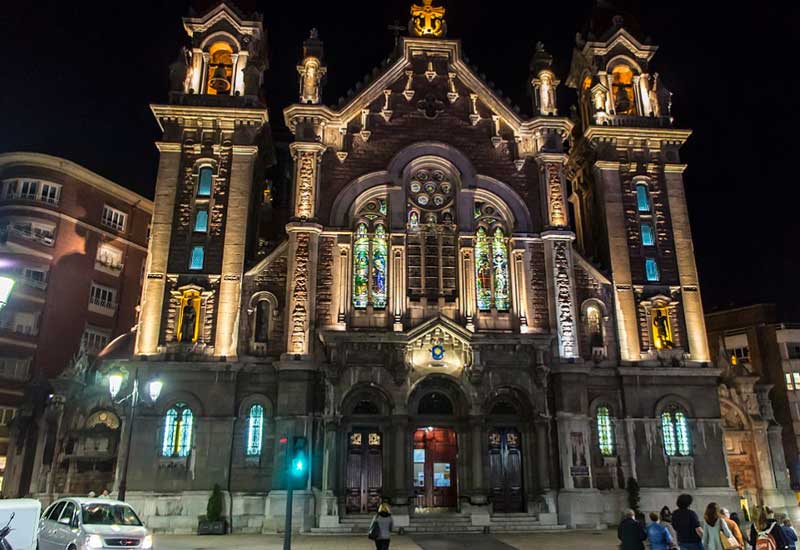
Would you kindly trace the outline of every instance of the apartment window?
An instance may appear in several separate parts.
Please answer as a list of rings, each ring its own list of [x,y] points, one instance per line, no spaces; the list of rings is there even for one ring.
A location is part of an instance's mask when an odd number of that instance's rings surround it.
[[[37,334],[38,324],[38,315],[33,312],[29,312],[17,311],[8,316],[4,321],[5,328],[22,335],[33,336]]]
[[[653,228],[652,224],[648,223],[641,223],[641,234],[642,242],[643,246],[654,246],[655,242]]]
[[[60,196],[61,185],[59,185],[47,182],[41,182],[39,196],[39,200],[46,202],[50,204],[58,204]]]
[[[637,184],[636,189],[637,207],[639,212],[650,212],[651,208],[649,195],[647,186],[643,184]]]
[[[800,372],[793,372],[792,375],[793,380],[795,387],[795,388],[800,389]]]
[[[655,259],[651,258],[647,258],[645,261],[645,268],[647,281],[651,282],[655,282],[659,281],[660,277],[658,266]]]
[[[208,228],[208,211],[205,209],[199,209],[196,214],[195,221],[194,232],[207,232]]]
[[[0,426],[8,426],[13,418],[15,417],[17,409],[9,407],[0,407]]]
[[[18,180],[9,180],[4,182],[3,187],[3,198],[7,199],[11,199],[16,198],[18,189]]]
[[[787,345],[788,359],[800,359],[800,343],[796,342],[788,342]]]
[[[110,338],[109,331],[97,327],[87,326],[82,337],[83,344],[86,350],[92,353],[97,353],[107,344]]]
[[[52,246],[55,241],[55,225],[32,220],[16,220],[12,222],[13,231],[17,236],[39,242],[48,246]]]
[[[116,296],[116,290],[94,283],[93,282],[90,291],[90,304],[98,306],[102,308],[111,309],[113,310],[116,306],[115,300]]]
[[[106,226],[117,231],[124,231],[126,223],[127,215],[123,212],[105,204],[101,220],[101,223]]]
[[[108,244],[101,244],[98,248],[96,258],[96,267],[101,267],[116,272],[121,270],[123,266],[122,261],[123,255],[122,251]]]
[[[22,180],[19,190],[19,198],[30,200],[34,200],[37,198],[38,184],[39,182],[35,180]]]
[[[204,246],[194,246],[192,249],[191,259],[189,268],[192,270],[202,270],[204,263]]]
[[[787,389],[791,391],[795,389],[793,384],[792,375],[791,373],[785,373],[785,380]]]
[[[47,278],[48,270],[40,268],[27,267],[22,269],[22,282],[27,285],[42,289],[45,289],[47,285]]]
[[[197,196],[200,197],[209,197],[211,194],[213,169],[207,165],[199,169]]]
[[[28,379],[30,364],[30,358],[6,357],[4,358],[0,357],[0,378],[24,381]]]

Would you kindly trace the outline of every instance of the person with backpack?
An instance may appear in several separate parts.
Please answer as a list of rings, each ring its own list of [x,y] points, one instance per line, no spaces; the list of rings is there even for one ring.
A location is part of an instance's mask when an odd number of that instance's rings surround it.
[[[676,532],[678,545],[681,550],[703,550],[701,538],[703,532],[697,514],[689,508],[694,500],[690,494],[681,494],[677,500],[677,508],[672,515],[672,524]]]
[[[798,535],[795,529],[792,525],[791,521],[788,517],[784,517],[782,521],[782,530],[785,537],[788,543],[788,550],[797,550]]]
[[[725,546],[721,539],[721,535],[728,539],[732,538],[732,534],[727,525],[720,515],[718,503],[710,502],[707,507],[704,516],[702,542],[704,550],[725,550]]]
[[[647,535],[641,524],[635,519],[636,515],[632,508],[625,511],[623,518],[618,527],[618,538],[620,541],[620,550],[644,550],[644,546],[643,541],[647,539]]]
[[[754,550],[788,550],[789,544],[780,526],[775,519],[772,510],[768,507],[760,507],[756,521],[751,525],[750,534],[750,543]]]
[[[673,546],[673,539],[669,531],[659,520],[659,513],[651,512],[649,516],[651,521],[646,530],[650,550],[670,550]]]
[[[388,504],[383,501],[380,506],[377,513],[373,519],[368,530],[368,535],[371,540],[374,540],[376,550],[388,550],[390,545],[391,533],[393,526],[393,521]]]

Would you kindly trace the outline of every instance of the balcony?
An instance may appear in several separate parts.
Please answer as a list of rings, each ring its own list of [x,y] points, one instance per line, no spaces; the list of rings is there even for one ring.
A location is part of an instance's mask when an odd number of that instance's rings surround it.
[[[7,358],[0,357],[0,379],[19,381],[23,382],[29,379],[31,359]]]
[[[123,269],[124,265],[123,263],[120,263],[97,258],[95,262],[95,269],[113,276],[118,277]]]
[[[89,311],[92,312],[113,317],[116,312],[117,305],[115,302],[104,300],[94,297],[90,297],[88,308]]]
[[[54,206],[59,204],[59,197],[44,196],[37,192],[31,193],[25,193],[17,192],[15,193],[7,193],[2,198],[3,201],[14,201],[31,202],[42,203]]]
[[[25,230],[9,225],[0,230],[0,242],[5,242],[9,240],[16,242],[23,241],[33,242],[39,244],[50,247],[54,246],[55,242],[55,234],[48,232],[44,232],[32,230]]]

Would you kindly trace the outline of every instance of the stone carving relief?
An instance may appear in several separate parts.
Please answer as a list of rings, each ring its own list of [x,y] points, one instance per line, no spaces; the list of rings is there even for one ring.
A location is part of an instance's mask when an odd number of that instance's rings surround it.
[[[575,318],[572,295],[572,288],[569,274],[570,264],[567,249],[568,245],[567,241],[554,241],[554,264],[556,288],[557,312],[561,351],[562,357],[576,357],[578,352],[575,328]]]
[[[556,163],[548,163],[545,165],[548,181],[548,187],[550,214],[550,224],[554,226],[567,226],[565,204],[562,190],[560,166]]]
[[[314,214],[314,195],[315,171],[316,153],[309,151],[299,151],[297,161],[297,193],[295,209],[295,216],[302,218],[312,218]]]
[[[308,287],[309,265],[309,249],[310,235],[298,232],[294,271],[292,275],[292,299],[293,305],[290,315],[290,328],[289,353],[302,354],[307,351],[306,332],[308,317],[308,301],[309,291]]]
[[[673,489],[695,489],[694,463],[690,460],[671,460],[668,469],[669,487]]]

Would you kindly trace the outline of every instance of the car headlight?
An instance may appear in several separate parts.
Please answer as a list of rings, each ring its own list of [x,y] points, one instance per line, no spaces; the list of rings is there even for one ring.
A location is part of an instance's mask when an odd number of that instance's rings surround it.
[[[92,534],[87,538],[85,546],[89,549],[99,549],[103,548],[103,541],[100,535]]]
[[[152,535],[147,534],[142,541],[142,543],[141,548],[146,550],[148,549],[152,549],[153,547],[153,539]]]

